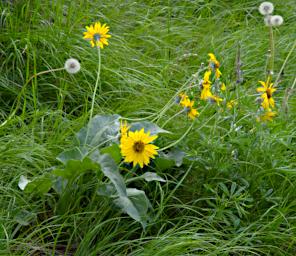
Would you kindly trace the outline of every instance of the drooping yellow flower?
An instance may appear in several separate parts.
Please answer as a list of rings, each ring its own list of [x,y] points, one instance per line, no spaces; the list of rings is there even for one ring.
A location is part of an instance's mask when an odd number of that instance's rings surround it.
[[[206,100],[210,97],[212,96],[211,89],[211,82],[210,80],[211,70],[209,70],[205,72],[202,82],[202,89],[200,99],[202,100]]]
[[[105,46],[103,45],[108,45],[108,43],[107,39],[111,37],[111,35],[107,34],[109,31],[109,27],[105,24],[101,25],[101,23],[100,22],[96,22],[94,25],[86,26],[86,32],[84,32],[84,39],[89,40],[92,47],[98,47],[102,48]]]
[[[188,96],[184,93],[182,93],[181,95],[180,93],[181,100],[180,101],[180,105],[184,107],[188,106],[189,103],[190,105],[190,100]]]
[[[222,83],[220,88],[222,92],[223,91],[226,91],[226,87],[225,83]]]
[[[229,100],[231,101],[227,102],[226,106],[228,109],[232,109],[233,107],[237,105],[237,101],[235,100]]]
[[[261,92],[263,93],[261,96],[261,97],[263,100],[262,104],[261,104],[263,108],[268,110],[270,107],[273,108],[274,108],[275,104],[273,97],[272,99],[272,95],[276,90],[277,89],[273,88],[273,83],[271,83],[271,78],[269,75],[266,82],[260,81],[258,82],[263,86],[257,88],[257,92]]]
[[[194,119],[199,115],[199,112],[193,107],[194,103],[194,101],[190,101],[189,98],[185,103],[184,108],[185,106],[185,110],[189,118]]]
[[[220,78],[222,74],[223,73],[219,70],[220,64],[220,62],[218,61],[213,53],[209,53],[208,56],[210,57],[209,62],[209,67],[213,70],[215,71],[215,75],[216,79]]]
[[[150,143],[156,139],[158,135],[150,136],[150,132],[145,133],[143,128],[139,131],[134,131],[136,132],[129,131],[125,139],[121,141],[120,147],[121,149],[121,153],[124,158],[124,162],[133,163],[133,166],[136,166],[138,163],[142,169],[144,165],[148,165],[150,163],[150,159],[156,157],[154,156],[158,154],[157,151],[158,147]]]
[[[202,100],[206,100],[211,97],[213,96],[210,89],[210,85],[209,84],[205,84],[204,86],[203,84],[203,90],[202,88],[200,99]]]
[[[273,121],[273,119],[276,115],[277,113],[271,110],[272,109],[268,109],[263,113],[265,114],[260,115],[257,119],[257,121],[261,122],[272,121]]]
[[[220,102],[221,102],[224,100],[218,96],[214,95],[213,95],[209,97],[208,96],[208,100],[213,101],[211,102],[217,103],[218,106],[220,106]]]
[[[122,140],[126,138],[127,136],[128,131],[130,127],[129,125],[128,127],[127,121],[121,121],[120,123],[120,127],[121,139],[119,140]]]
[[[192,109],[191,107],[188,113],[188,117],[192,119],[195,119],[198,115],[199,117],[199,112],[196,110],[198,109],[196,109],[192,107]]]

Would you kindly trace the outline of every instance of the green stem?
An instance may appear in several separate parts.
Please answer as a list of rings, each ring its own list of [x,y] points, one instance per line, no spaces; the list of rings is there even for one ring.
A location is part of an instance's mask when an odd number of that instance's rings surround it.
[[[274,60],[275,54],[274,39],[273,30],[272,26],[269,26],[269,33],[270,49],[269,64],[269,68],[267,76],[272,76],[274,69]]]
[[[100,47],[97,47],[98,53],[98,64],[97,77],[95,87],[93,92],[91,108],[90,113],[90,117],[89,122],[92,119],[94,106],[96,93],[99,85],[99,93],[101,93],[101,84],[99,83],[100,79],[101,62],[101,60]]]

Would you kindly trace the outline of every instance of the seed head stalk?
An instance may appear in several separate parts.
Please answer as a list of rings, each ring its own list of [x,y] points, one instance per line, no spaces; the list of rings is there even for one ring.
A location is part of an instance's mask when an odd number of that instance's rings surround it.
[[[269,57],[268,64],[267,77],[270,76],[272,76],[274,71],[274,62],[275,52],[274,39],[273,30],[272,26],[269,26]]]
[[[97,49],[98,53],[98,64],[97,77],[95,86],[92,97],[92,101],[90,113],[90,117],[89,121],[91,120],[93,116],[93,112],[95,100],[96,93],[99,86],[99,92],[100,94],[102,90],[101,89],[100,79],[101,63],[101,55],[100,48],[98,45]]]

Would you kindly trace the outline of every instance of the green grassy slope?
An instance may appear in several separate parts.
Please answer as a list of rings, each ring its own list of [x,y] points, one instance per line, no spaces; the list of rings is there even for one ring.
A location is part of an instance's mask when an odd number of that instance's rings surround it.
[[[208,255],[295,255],[296,214],[296,157],[295,94],[289,98],[288,110],[280,111],[286,87],[291,87],[295,78],[296,55],[294,50],[286,65],[275,97],[278,115],[272,123],[265,124],[255,123],[258,106],[255,102],[258,80],[265,80],[265,65],[268,46],[268,31],[257,8],[261,1],[200,0],[136,1],[124,0],[101,1],[63,0],[53,1],[1,1],[0,6],[0,122],[8,121],[0,130],[0,255]],[[235,85],[235,59],[240,42],[244,82],[235,90],[228,92],[228,98],[237,98],[239,105],[235,110],[214,114],[213,109],[206,109],[194,123],[191,132],[177,144],[194,160],[192,165],[186,163],[161,174],[171,180],[166,184],[150,183],[143,187],[153,204],[155,219],[144,232],[140,225],[126,216],[115,211],[108,200],[94,200],[82,197],[94,186],[95,178],[81,185],[81,190],[72,196],[77,199],[77,207],[66,214],[55,215],[56,197],[48,193],[44,199],[24,194],[17,186],[20,175],[33,177],[49,171],[59,164],[55,157],[61,152],[72,146],[74,134],[87,123],[93,89],[96,80],[97,60],[96,52],[82,37],[84,27],[98,20],[109,25],[112,36],[107,47],[102,50],[101,94],[97,94],[94,113],[116,113],[129,118],[150,118],[173,133],[163,138],[171,143],[179,139],[192,123],[181,115],[166,121],[180,110],[176,105],[160,116],[161,110],[179,89],[198,69],[202,62],[207,63],[209,52],[213,52],[221,62],[223,78],[229,88]],[[295,42],[296,8],[294,0],[281,1],[275,0],[276,13],[284,17],[284,25],[275,29],[275,76]],[[77,58],[81,64],[81,71],[74,76],[62,71],[46,74],[33,79],[27,86],[15,115],[9,120],[15,101],[29,77],[45,70],[60,68],[69,57]],[[36,221],[29,221],[37,216]]]

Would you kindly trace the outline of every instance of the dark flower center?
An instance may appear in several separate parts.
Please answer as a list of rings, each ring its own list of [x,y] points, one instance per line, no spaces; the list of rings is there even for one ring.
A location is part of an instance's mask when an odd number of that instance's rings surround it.
[[[142,141],[138,141],[134,143],[133,148],[135,152],[140,153],[144,151],[145,145]]]
[[[268,99],[272,97],[272,94],[270,89],[269,87],[266,91],[266,94]]]
[[[95,41],[99,41],[101,37],[101,35],[97,33],[96,34],[95,33],[93,37]]]

